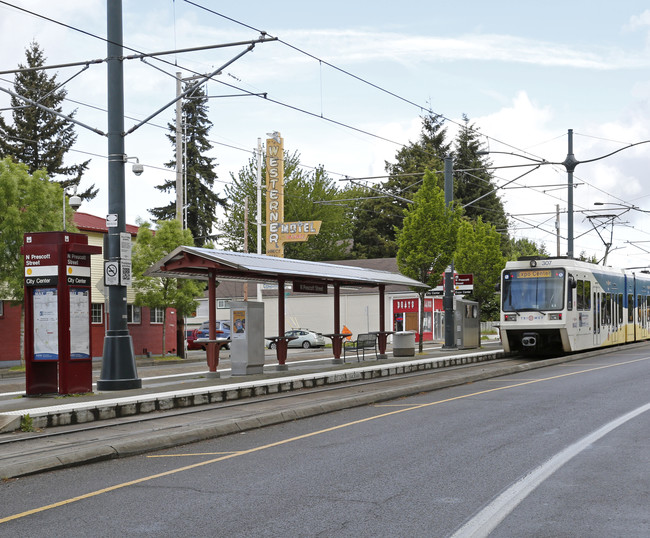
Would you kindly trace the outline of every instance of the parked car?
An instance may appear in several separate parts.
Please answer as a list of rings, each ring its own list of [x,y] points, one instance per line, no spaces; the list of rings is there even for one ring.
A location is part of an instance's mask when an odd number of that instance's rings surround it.
[[[197,350],[201,349],[205,350],[205,345],[194,341],[199,338],[209,338],[209,322],[207,321],[202,323],[200,327],[196,329],[186,331],[186,337],[188,346],[187,350]],[[218,337],[230,338],[231,333],[229,321],[217,320],[215,323]],[[229,349],[229,345],[224,345],[221,349]]]
[[[322,334],[305,329],[295,329],[284,332],[286,337],[296,337],[288,342],[288,347],[296,348],[301,347],[307,349],[313,347],[325,347],[326,341]],[[276,343],[271,341],[268,345],[268,349],[276,349]]]
[[[230,322],[222,320],[215,321],[215,326],[217,333],[217,337],[222,337],[229,338],[231,334]],[[209,321],[204,321],[201,325],[199,329],[200,338],[209,338]],[[218,332],[221,331],[221,333]]]
[[[187,330],[186,332],[187,350],[198,350],[205,349],[204,346],[199,343],[195,342],[198,335],[198,329],[194,329],[192,330]]]

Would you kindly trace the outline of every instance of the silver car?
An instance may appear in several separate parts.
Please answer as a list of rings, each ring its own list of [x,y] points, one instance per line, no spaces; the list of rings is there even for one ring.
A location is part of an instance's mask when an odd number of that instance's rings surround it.
[[[312,331],[304,329],[293,329],[285,332],[285,337],[292,337],[293,339],[288,342],[288,347],[296,348],[299,347],[306,349],[313,347],[325,347],[326,341],[322,334]],[[276,349],[276,343],[271,341],[268,345],[268,349]]]

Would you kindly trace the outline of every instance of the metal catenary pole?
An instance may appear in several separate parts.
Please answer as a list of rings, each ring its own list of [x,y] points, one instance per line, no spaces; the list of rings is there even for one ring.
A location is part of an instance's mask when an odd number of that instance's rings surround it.
[[[115,267],[114,262],[120,263],[120,233],[126,231],[125,212],[124,94],[123,89],[122,0],[107,0],[107,26],[108,48],[107,73],[108,115],[108,210],[110,225],[108,232],[104,256],[106,268]],[[97,383],[97,390],[123,390],[141,387],[142,383],[137,376],[133,345],[127,326],[127,312],[126,287],[119,280],[119,284],[106,286],[108,297],[108,328],[105,335],[101,376]]]
[[[447,268],[444,277],[444,295],[443,300],[445,327],[445,341],[443,349],[455,349],[454,334],[454,265],[453,260]],[[444,163],[444,177],[445,205],[449,208],[453,201],[453,156],[445,156]]]

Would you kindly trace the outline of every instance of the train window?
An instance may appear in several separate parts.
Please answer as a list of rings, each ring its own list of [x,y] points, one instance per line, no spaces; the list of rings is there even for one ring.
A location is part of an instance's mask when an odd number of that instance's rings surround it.
[[[601,295],[599,292],[595,298],[595,306],[597,310],[597,315],[598,333],[600,333],[601,324],[602,320],[601,315]]]
[[[634,303],[634,295],[632,294],[628,294],[628,323],[633,323],[634,321],[634,310],[635,312]]]
[[[585,309],[584,292],[584,280],[577,280],[576,293],[576,309],[580,311]]]
[[[561,310],[563,306],[565,271],[561,269],[536,269],[532,270],[510,270],[504,271],[501,289],[502,303],[503,310],[509,312],[538,310],[542,311],[553,310]]]
[[[603,325],[609,325],[611,322],[611,294],[603,294],[602,299],[602,321]]]
[[[620,326],[623,322],[623,294],[618,294],[618,323]]]
[[[585,310],[591,310],[591,282],[587,280],[585,281],[584,282],[584,286]]]

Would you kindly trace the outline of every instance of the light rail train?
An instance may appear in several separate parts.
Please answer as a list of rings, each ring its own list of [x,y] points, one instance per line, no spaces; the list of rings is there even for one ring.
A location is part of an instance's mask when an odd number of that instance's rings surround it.
[[[646,272],[610,268],[563,257],[524,257],[506,264],[501,276],[501,298],[500,331],[504,350],[538,355],[556,352],[571,352],[650,339],[650,275]]]

